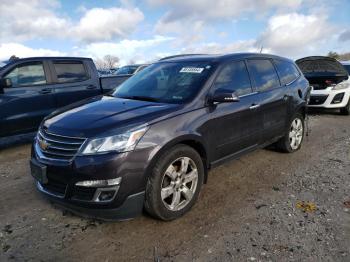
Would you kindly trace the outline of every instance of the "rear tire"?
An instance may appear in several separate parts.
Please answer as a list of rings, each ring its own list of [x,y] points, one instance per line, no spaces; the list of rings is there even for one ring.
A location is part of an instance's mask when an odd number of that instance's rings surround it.
[[[303,141],[305,132],[304,133],[305,127],[304,118],[302,114],[300,113],[296,113],[292,119],[289,124],[289,127],[286,133],[276,144],[277,148],[281,150],[282,152],[291,153],[296,151],[300,149]]]
[[[342,108],[340,109],[340,113],[343,115],[350,115],[350,97],[348,103],[344,108]]]
[[[174,147],[167,151],[159,158],[152,171],[147,183],[146,190],[145,209],[153,217],[166,221],[174,220],[180,217],[190,210],[196,201],[198,197],[204,178],[204,166],[201,158],[197,151],[190,147],[182,144]]]

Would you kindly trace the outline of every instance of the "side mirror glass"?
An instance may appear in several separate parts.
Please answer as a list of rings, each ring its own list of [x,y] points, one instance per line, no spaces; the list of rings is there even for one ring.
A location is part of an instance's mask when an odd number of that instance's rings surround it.
[[[212,96],[211,101],[213,103],[222,103],[233,102],[237,102],[240,100],[236,92],[230,90],[224,89],[217,89]]]

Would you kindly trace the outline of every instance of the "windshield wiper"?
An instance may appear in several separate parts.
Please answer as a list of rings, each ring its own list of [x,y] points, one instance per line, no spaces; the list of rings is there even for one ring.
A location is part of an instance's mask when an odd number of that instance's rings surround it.
[[[146,96],[127,96],[123,97],[119,97],[125,99],[137,100],[146,101],[155,102],[159,102],[159,100],[155,98]]]

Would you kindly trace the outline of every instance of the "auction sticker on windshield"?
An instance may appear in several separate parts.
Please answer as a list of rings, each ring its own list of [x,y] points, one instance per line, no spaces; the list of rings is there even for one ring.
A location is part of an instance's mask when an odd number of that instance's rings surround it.
[[[204,68],[190,67],[183,67],[180,71],[180,73],[197,73],[199,74],[203,72]]]

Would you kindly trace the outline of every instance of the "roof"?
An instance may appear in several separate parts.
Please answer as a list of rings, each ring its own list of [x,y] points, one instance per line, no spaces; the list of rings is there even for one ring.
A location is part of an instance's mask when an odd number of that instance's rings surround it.
[[[75,60],[92,60],[91,58],[83,57],[65,57],[61,56],[57,57],[51,56],[52,57],[48,56],[44,57],[33,57],[19,58],[7,61],[6,61],[7,63],[2,67],[0,66],[2,71],[3,70],[4,70],[10,66],[14,63],[21,62],[29,62],[37,60]]]
[[[183,62],[204,61],[213,61],[221,62],[232,59],[258,58],[270,58],[286,60],[293,62],[292,60],[286,58],[268,54],[260,53],[234,53],[230,54],[189,54],[177,55],[163,58],[157,62]]]
[[[59,57],[51,56],[47,56],[43,57],[31,57],[21,58],[13,60],[14,61],[19,61],[32,60],[39,59],[37,60],[55,59],[59,60],[60,59],[62,60],[67,59],[71,60],[72,58],[72,60],[76,59],[83,60],[91,60],[91,58],[83,57],[71,57],[57,56]]]

